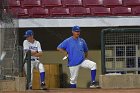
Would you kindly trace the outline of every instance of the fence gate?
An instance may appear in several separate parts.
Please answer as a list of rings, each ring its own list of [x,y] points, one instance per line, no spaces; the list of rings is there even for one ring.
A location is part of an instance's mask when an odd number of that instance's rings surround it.
[[[113,29],[109,28],[110,29],[104,29],[101,34],[101,42],[102,60],[102,72],[103,74],[112,73],[119,73],[124,74],[128,73],[139,74],[140,72],[140,27],[139,29],[133,28],[135,29],[129,28],[130,29],[124,28],[119,29],[117,28]]]

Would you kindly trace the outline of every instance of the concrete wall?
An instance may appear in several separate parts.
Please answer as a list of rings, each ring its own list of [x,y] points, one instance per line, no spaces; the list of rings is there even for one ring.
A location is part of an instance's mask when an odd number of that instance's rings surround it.
[[[3,91],[25,91],[26,89],[26,78],[24,77],[15,77],[15,80],[0,80],[0,93],[3,93]]]
[[[65,72],[68,76],[68,80],[67,80],[69,83],[69,70],[67,66],[67,61],[63,61],[62,58],[63,58],[63,54],[57,51],[44,51],[44,53],[42,57],[41,58],[41,62],[45,64],[46,63],[58,63],[62,64],[63,72],[64,74]],[[86,88],[90,81],[91,80],[90,75],[90,71],[89,69],[81,68],[79,73],[78,82],[78,87],[82,88]],[[99,80],[99,76],[101,73],[101,64],[100,66],[101,62],[101,51],[99,50],[95,50],[93,51],[89,51],[89,59],[95,61],[97,64],[97,74],[96,78],[97,76],[97,81]]]
[[[59,19],[55,18],[54,19],[48,18],[49,19],[45,18],[27,18],[19,19],[19,27],[22,28],[41,27],[39,28],[44,27],[72,27],[74,25],[78,25],[82,27],[105,27],[112,26],[110,27],[123,26],[140,26],[140,18],[135,16],[136,17],[131,16],[127,17],[128,16],[120,16],[122,17],[114,16],[115,17],[111,16],[113,17],[87,17],[83,18],[85,17],[79,18],[57,18]]]
[[[113,74],[115,75],[100,75],[99,81],[101,89],[102,88],[140,88],[140,75],[136,74],[127,74],[119,75],[115,74],[117,75]]]

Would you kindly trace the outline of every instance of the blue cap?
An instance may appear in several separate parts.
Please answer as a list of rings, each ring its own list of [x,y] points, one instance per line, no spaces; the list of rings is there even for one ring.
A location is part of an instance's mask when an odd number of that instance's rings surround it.
[[[72,29],[72,31],[79,32],[80,31],[80,27],[78,26],[73,26]]]
[[[33,35],[33,31],[31,30],[27,30],[25,33],[24,37],[28,37]]]

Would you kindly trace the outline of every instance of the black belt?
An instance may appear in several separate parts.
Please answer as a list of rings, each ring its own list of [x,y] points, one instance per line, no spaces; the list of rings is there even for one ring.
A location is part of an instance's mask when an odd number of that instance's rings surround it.
[[[38,59],[31,59],[31,61],[40,60]]]

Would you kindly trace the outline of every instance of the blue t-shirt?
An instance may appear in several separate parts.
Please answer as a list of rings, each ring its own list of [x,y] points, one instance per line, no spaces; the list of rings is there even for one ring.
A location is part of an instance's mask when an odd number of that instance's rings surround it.
[[[66,39],[61,43],[59,44],[57,48],[60,48],[66,50],[68,54],[68,66],[75,66],[81,64],[82,62],[85,58],[85,52],[89,51],[88,50],[87,44],[86,44],[85,40],[81,38],[75,39],[71,36],[72,37],[70,37]]]

